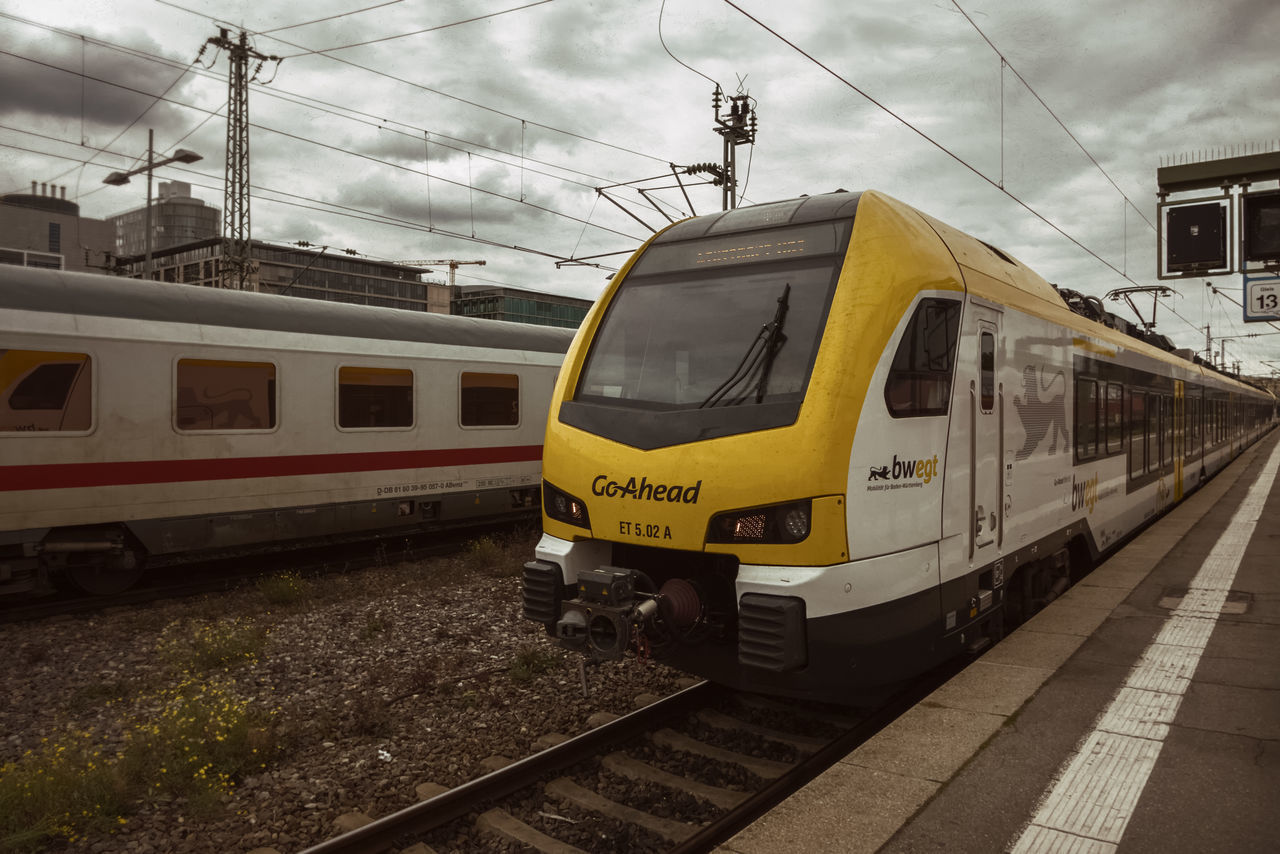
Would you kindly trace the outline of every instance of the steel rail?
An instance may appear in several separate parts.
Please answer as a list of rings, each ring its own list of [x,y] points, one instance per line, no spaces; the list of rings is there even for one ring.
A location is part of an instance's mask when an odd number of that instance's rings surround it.
[[[947,665],[912,683],[875,707],[850,728],[817,751],[799,762],[790,770],[753,794],[737,807],[700,829],[694,835],[671,847],[665,854],[703,854],[714,850],[828,769],[916,704],[962,667]]]
[[[506,797],[546,778],[553,773],[582,761],[602,755],[609,746],[651,729],[659,722],[712,703],[722,695],[723,689],[711,683],[702,682],[555,746],[544,750],[429,799],[386,816],[360,828],[332,838],[305,850],[302,854],[376,854],[394,846],[407,837],[424,834],[472,811],[481,803]]]

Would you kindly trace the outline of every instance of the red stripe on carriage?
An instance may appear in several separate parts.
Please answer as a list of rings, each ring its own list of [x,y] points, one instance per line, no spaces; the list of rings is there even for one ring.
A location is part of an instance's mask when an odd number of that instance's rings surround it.
[[[542,458],[542,445],[306,455],[184,460],[158,460],[0,466],[0,491],[34,490],[295,476],[460,466],[536,461]]]

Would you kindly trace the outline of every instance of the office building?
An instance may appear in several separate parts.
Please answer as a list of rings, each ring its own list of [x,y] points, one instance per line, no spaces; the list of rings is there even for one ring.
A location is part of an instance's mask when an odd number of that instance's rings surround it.
[[[218,237],[221,233],[221,209],[191,196],[191,185],[183,181],[159,182],[157,195],[151,202],[152,252],[204,239]],[[145,204],[139,207],[110,217],[106,220],[114,230],[115,254],[121,257],[145,254],[147,209]]]
[[[362,305],[371,305],[444,314],[449,313],[449,290],[446,284],[424,280],[430,270],[318,249],[276,245],[254,240],[250,247],[252,270],[249,279],[250,289],[254,291]],[[221,287],[222,240],[211,238],[152,252],[152,279],[168,282],[213,287]],[[122,274],[142,278],[144,260],[141,254],[120,259]]]
[[[594,303],[590,300],[504,287],[470,286],[456,286],[451,297],[451,314],[576,329]]]
[[[66,188],[32,181],[30,194],[10,194],[0,197],[0,263],[76,271],[102,272],[113,247],[113,230],[106,221],[80,217],[78,204],[66,200]]]

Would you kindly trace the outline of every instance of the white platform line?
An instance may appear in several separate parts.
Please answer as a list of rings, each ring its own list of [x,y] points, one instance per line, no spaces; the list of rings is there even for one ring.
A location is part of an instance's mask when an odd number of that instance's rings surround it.
[[[1260,474],[1191,583],[1182,603],[1165,621],[1153,642],[1145,649],[1123,685],[1059,773],[1055,785],[1043,795],[1037,814],[1009,850],[1017,854],[1108,854],[1115,852],[1158,758],[1168,732],[1217,621],[1280,466],[1280,447],[1277,443]]]

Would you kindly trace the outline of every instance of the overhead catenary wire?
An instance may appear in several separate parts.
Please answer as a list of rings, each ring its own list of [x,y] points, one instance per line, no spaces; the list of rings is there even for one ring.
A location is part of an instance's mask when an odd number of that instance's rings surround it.
[[[426,177],[426,172],[401,164],[393,162],[255,122],[251,122],[249,127],[385,166]],[[495,197],[576,222],[583,222],[578,217],[527,201],[522,202],[518,199],[492,190],[476,187],[439,175],[430,175],[433,179],[472,190],[481,194]],[[76,74],[77,72],[17,54],[0,47],[0,55],[7,55],[69,74]],[[89,75],[91,80],[128,91],[150,96],[147,92],[125,85]],[[208,109],[161,96],[154,96],[161,100],[199,112],[212,113]],[[641,238],[593,223],[591,227],[636,241]]]
[[[385,120],[385,124],[380,126],[393,133],[402,133],[401,129],[397,128],[397,119],[391,118]],[[388,142],[393,142],[396,147],[397,154],[388,155],[388,159],[393,160],[402,160],[401,154],[399,154],[399,150],[401,147],[397,141],[390,140],[388,137]],[[348,149],[366,149],[367,151],[364,141],[359,143],[344,143],[344,147],[348,147]],[[503,188],[509,188],[509,184],[505,183],[499,185],[485,180],[487,179],[480,179],[484,183],[488,183],[492,186]],[[458,174],[457,170],[458,160],[454,159],[453,162],[453,172],[446,174],[453,174],[456,178]],[[1180,323],[1188,323],[1183,319],[1181,319],[1179,315],[1176,315],[1176,312],[1171,312],[1170,319],[1179,318]],[[276,122],[275,124],[279,127],[292,127],[292,122],[287,125],[282,122]],[[311,136],[320,136],[320,134],[308,131],[304,128],[302,132],[304,134],[311,134]],[[287,20],[283,20],[279,18],[273,18],[273,23],[288,23]],[[435,141],[440,142],[440,145],[444,145],[443,136],[437,135]],[[91,71],[95,64],[92,60],[92,51],[90,57],[91,61],[87,64]],[[212,119],[212,114],[210,114],[205,116],[204,122],[208,122]],[[577,205],[561,205],[567,209],[573,209],[573,207],[577,207]],[[946,11],[942,13],[947,17],[953,18],[956,16],[953,14],[947,14]],[[364,0],[366,4],[365,8],[369,8],[371,7],[366,5],[372,3],[373,0]],[[857,82],[860,82],[856,76],[852,76],[850,73],[850,78]],[[499,159],[495,160],[495,163],[503,163],[503,161],[499,155]],[[342,134],[343,128],[337,127],[338,134]],[[374,145],[379,145],[381,148],[381,145],[387,145],[387,143],[381,143],[375,142]],[[670,29],[673,28],[673,24],[667,24],[666,28]],[[151,86],[146,83],[143,83],[143,87],[151,88]],[[748,177],[750,177],[750,162],[749,160],[748,169]],[[414,118],[406,114],[402,114],[404,118]],[[587,252],[591,251],[590,248],[585,248],[581,251]],[[510,163],[503,167],[506,168],[513,168]],[[360,5],[357,0],[350,5]],[[678,42],[672,42],[672,46],[678,46]],[[1111,252],[1105,252],[1105,255],[1109,256],[1112,255]],[[835,68],[840,68],[840,64],[835,63]],[[371,117],[372,122],[376,122],[377,118]],[[929,129],[927,124],[926,124],[921,126],[925,128],[925,129]],[[510,153],[512,152],[507,152],[507,156],[516,156]],[[1033,201],[1033,205],[1034,203],[1033,198],[1028,197],[1028,201]],[[417,142],[417,145],[421,146],[421,142],[419,137],[419,142]],[[576,210],[575,213],[580,214],[581,212],[580,210]],[[376,206],[376,202],[371,202],[369,203]],[[401,110],[396,109],[397,113],[401,113]],[[475,156],[479,157],[484,155],[476,154]],[[962,152],[965,151],[962,149],[956,149]],[[1121,274],[1123,274],[1125,270],[1121,270]],[[475,174],[479,175],[482,173],[478,172]],[[183,100],[193,100],[188,98]],[[430,173],[430,168],[426,172]],[[512,190],[512,195],[516,195],[515,194]],[[553,207],[558,205],[551,204]],[[1097,256],[1091,252],[1091,255]],[[509,138],[509,134],[507,134],[507,138]],[[339,140],[343,137],[339,136]],[[942,137],[944,141],[946,137]],[[379,109],[377,108],[370,108],[373,109]],[[698,64],[695,60],[695,64]],[[526,108],[520,108],[521,110]],[[379,154],[376,151],[375,154]],[[442,157],[442,161],[445,159]],[[490,174],[494,174],[492,171]],[[1094,241],[1088,241],[1092,243]],[[749,5],[747,4],[741,4],[744,5]],[[347,14],[346,12],[342,14]],[[196,69],[197,71],[201,69]],[[83,78],[81,78],[83,83]],[[265,93],[269,91],[264,91]],[[347,118],[346,116],[342,118]],[[960,25],[963,27],[963,24]],[[1191,313],[1194,314],[1194,311]],[[91,131],[92,133],[92,126]]]
[[[254,184],[252,198],[264,203],[281,205],[451,238],[486,246],[535,255],[557,261],[581,263],[576,259],[546,250],[509,243],[422,224],[388,215],[317,199],[286,191]],[[0,142],[0,147],[31,154],[39,154],[54,158],[73,161],[80,165],[88,165],[87,160],[4,142]],[[201,178],[210,183],[203,183],[193,180],[188,183],[202,189],[219,190],[221,186],[213,183],[217,178],[194,170],[171,165],[172,170]],[[591,265],[606,271],[616,271],[617,268],[599,264]],[[65,140],[57,140],[70,145],[75,144]],[[23,131],[40,137],[45,135]],[[126,155],[113,153],[121,158]],[[2,129],[13,129],[1,125]]]
[[[261,31],[260,34],[265,34],[303,27],[318,23],[326,22],[397,4],[404,2],[404,0],[387,0],[374,5],[331,15],[298,23]]]
[[[563,181],[580,186],[589,186],[566,176],[552,174],[539,170],[528,168],[528,162],[540,163],[575,174],[579,174],[597,181],[605,181],[609,180],[578,170],[570,169],[557,164],[547,163],[528,156],[527,151],[522,151],[521,156],[524,170],[535,174],[539,174],[556,180]],[[276,89],[266,89],[262,91],[270,96],[289,101],[291,97],[296,97],[298,101],[303,101],[313,104],[318,103],[326,107],[332,106],[334,111],[327,109],[323,110],[346,120],[359,121],[359,119],[335,110],[343,110],[356,113],[360,112],[347,107],[342,107],[338,105],[329,105],[325,102],[293,93],[283,93]],[[125,47],[100,40],[91,39],[102,46],[141,58],[172,65],[177,67],[177,63],[164,57],[157,56],[137,49]],[[387,126],[392,123],[412,127],[402,122],[373,116],[366,113],[367,124],[375,125],[380,129],[403,135],[405,133],[396,128]],[[441,139],[456,141],[465,145],[472,145],[482,148],[487,148],[514,159],[516,155],[510,152],[506,152],[480,143],[476,143],[472,141],[437,133],[437,142]],[[79,34],[70,33],[48,25],[0,12],[0,16],[8,17],[31,25],[40,27],[79,39]],[[469,159],[472,155],[485,158],[508,168],[518,168],[515,164],[507,162],[501,159],[487,156],[476,152],[468,152]],[[562,213],[540,205],[529,204],[523,193],[521,201],[537,209],[542,210],[557,216],[562,215]],[[588,228],[611,230],[591,222],[587,222],[571,217],[570,218],[583,223],[584,229]],[[184,139],[206,122],[213,118],[216,112],[206,114],[205,119],[190,132],[182,138]],[[219,75],[215,73],[204,71],[203,67],[197,73],[218,79],[225,79],[225,75]],[[612,232],[625,237],[632,242],[639,239],[632,235],[628,235],[623,232]],[[454,145],[445,145],[448,149],[467,152],[467,149]],[[177,105],[192,108],[192,106],[173,99],[166,99]],[[362,156],[357,152],[353,152],[347,149],[334,149],[355,156]],[[272,132],[280,132],[254,123],[254,127]],[[398,168],[403,168],[398,164],[388,164],[384,161],[379,161],[375,158],[375,162],[380,162]],[[510,200],[510,198],[502,194],[489,194]],[[448,182],[461,185],[458,182],[449,181],[446,177],[441,179]],[[539,123],[531,122],[536,126],[549,127]],[[649,155],[643,155],[655,160],[660,159]],[[189,71],[191,67],[189,64],[183,71]],[[424,136],[428,136],[430,132],[423,130]],[[49,63],[43,63],[51,67],[58,68]],[[114,86],[110,81],[100,81]],[[316,140],[306,140],[315,144]],[[616,253],[606,253],[603,257]],[[65,72],[68,69],[59,69]],[[428,174],[428,187],[430,178]],[[127,89],[131,87],[121,87]]]
[[[659,12],[657,29],[660,43],[666,53],[677,63],[692,72],[705,79],[718,89],[721,88],[718,82],[706,74],[691,66],[676,56],[670,49],[666,43],[663,35],[662,24],[665,11],[666,0],[662,0]]]
[[[1139,284],[1126,271],[1104,258],[1004,186],[1003,182],[992,179],[962,157],[932,137],[788,38],[744,9],[732,0],[723,0],[723,2],[841,83],[852,90],[980,179],[1000,192],[1068,241],[1122,278],[1134,284]],[[1197,332],[1202,329],[1171,309],[1172,313]]]
[[[732,0],[722,0],[728,5],[847,87],[880,109],[928,143],[1017,204],[1066,239],[1127,280],[1138,284],[1121,270],[1075,238],[1019,197],[982,172],[976,167],[843,76],[792,41],[739,6]]]
[[[525,121],[532,126],[647,159],[665,163],[667,159],[645,153],[614,143],[592,137],[578,132],[560,128],[523,117],[404,78],[336,56],[322,53],[316,55],[378,76],[516,121]],[[164,5],[207,19],[209,14],[181,6],[168,0],[156,0]],[[265,37],[302,51],[312,51],[309,47],[267,34]],[[255,35],[264,35],[255,31]]]
[[[282,57],[284,60],[303,56],[328,54],[335,51],[385,42],[442,30],[504,15],[553,2],[553,0],[535,0],[529,3],[516,7],[476,16],[462,20],[402,33],[331,47],[307,50]],[[279,32],[279,30],[259,32],[258,35],[268,35],[268,32]]]
[[[447,140],[443,147],[460,152],[477,149],[489,151],[526,162],[548,167],[570,175],[578,175],[595,182],[609,182],[613,179],[530,156],[526,153],[519,154],[484,143],[431,130],[392,118],[381,116],[356,108],[332,102],[275,86],[258,90],[259,95],[320,111],[339,118],[416,139],[423,133],[431,133],[434,141]],[[0,11],[0,17],[16,21],[70,38],[84,38],[95,45],[141,59],[177,68],[185,67],[179,61],[138,49],[93,37],[89,37],[47,24]],[[584,187],[594,186],[574,179],[528,168],[529,172]],[[197,75],[225,83],[227,75],[206,69],[202,66]],[[477,156],[515,169],[515,164],[477,152]],[[186,70],[190,70],[193,64],[187,64]]]
[[[83,129],[83,115],[82,118],[81,145],[92,150],[100,151],[114,144],[130,130],[137,125],[149,111],[182,80],[195,64],[194,60],[187,65],[177,77],[134,118],[101,149],[94,146],[88,145]],[[73,167],[49,179],[48,183],[54,183],[77,169],[83,167]],[[82,56],[82,69],[80,74],[83,88],[83,82],[91,78],[84,71]],[[0,12],[0,17],[12,18],[13,16]],[[85,163],[93,161],[92,157]]]
[[[1030,84],[971,17],[959,4],[958,0],[952,0],[953,5],[999,58],[1002,64],[1002,72],[1006,66],[1049,114],[1064,132],[1119,194],[1129,206],[1134,208],[1152,230],[1156,230],[1155,225],[1151,223],[1138,207],[1127,195],[1088,149],[1080,141],[1065,123]],[[1003,98],[1001,107],[1003,111]]]

